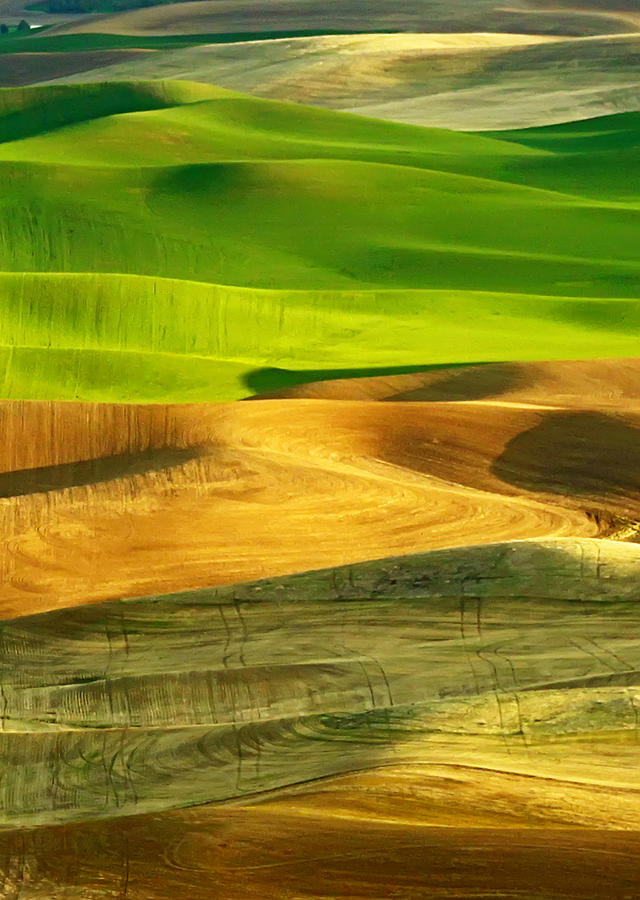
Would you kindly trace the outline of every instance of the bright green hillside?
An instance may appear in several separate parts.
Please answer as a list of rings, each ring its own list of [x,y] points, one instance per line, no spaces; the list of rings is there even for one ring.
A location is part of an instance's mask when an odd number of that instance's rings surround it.
[[[231,94],[210,86],[156,82],[7,90],[0,93],[0,269],[0,351],[8,362],[2,396],[144,400],[231,399],[251,393],[265,368],[298,372],[269,374],[273,382],[299,380],[333,372],[502,359],[636,355],[640,300],[638,145],[640,116],[620,116],[566,129],[542,129],[485,136],[416,128]]]
[[[49,399],[83,397],[95,400],[116,398],[128,401],[163,398],[173,401],[239,397],[258,390],[353,370],[416,368],[457,361],[540,357],[563,357],[573,355],[586,358],[601,355],[603,346],[610,355],[630,355],[636,351],[634,335],[640,327],[640,303],[633,300],[603,301],[478,292],[436,291],[280,291],[227,287],[169,279],[112,275],[3,275],[0,279],[4,315],[0,327],[0,351],[4,376],[0,396],[34,396]]]

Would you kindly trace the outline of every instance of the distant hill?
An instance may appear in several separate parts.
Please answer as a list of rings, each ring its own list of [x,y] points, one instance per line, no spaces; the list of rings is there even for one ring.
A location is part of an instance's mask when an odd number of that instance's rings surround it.
[[[56,3],[86,4],[84,11],[110,10],[116,14],[79,22],[67,27],[77,31],[108,32],[123,34],[184,34],[301,29],[388,30],[431,32],[450,32],[493,31],[585,35],[630,30],[624,7],[615,0],[588,3],[547,4],[536,0],[527,4],[507,5],[498,0],[404,0],[401,4],[394,0],[325,0],[320,4],[315,0],[192,0],[180,3],[153,5],[137,0],[50,0]],[[637,12],[632,4],[627,15]],[[123,3],[131,5],[124,11]]]
[[[501,33],[403,34],[398,33],[294,37],[233,43],[212,42],[167,46],[171,38],[148,37],[126,38],[132,44],[117,50],[77,50],[85,42],[108,39],[107,35],[78,34],[33,40],[30,47],[53,47],[73,40],[75,51],[0,55],[0,80],[9,85],[28,75],[30,81],[59,80],[81,82],[181,77],[271,99],[287,100],[413,124],[470,130],[529,127],[638,109],[640,105],[640,34],[575,38]],[[134,43],[161,42],[150,53],[134,47]]]

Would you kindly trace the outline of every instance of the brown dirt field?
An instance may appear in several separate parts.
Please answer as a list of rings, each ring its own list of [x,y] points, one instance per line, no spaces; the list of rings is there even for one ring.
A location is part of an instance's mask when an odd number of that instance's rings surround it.
[[[48,80],[68,77],[83,72],[95,71],[104,67],[122,63],[146,55],[148,51],[142,50],[123,51],[119,50],[87,51],[64,53],[20,53],[0,55],[0,87],[24,86]]]
[[[640,358],[618,358],[575,361],[498,363],[445,368],[416,373],[335,380],[305,384],[262,395],[257,399],[286,398],[336,400],[371,400],[401,402],[499,401],[503,403],[527,404],[552,408],[640,410]]]
[[[536,537],[597,536],[635,540],[640,513],[640,411],[634,392],[638,361],[482,367],[471,376],[463,369],[361,382],[356,389],[368,396],[403,398],[405,402],[287,399],[216,405],[144,406],[2,402],[0,413],[5,440],[0,450],[1,614],[7,617],[103,599],[196,588],[439,548]],[[326,390],[338,397],[342,384],[305,388],[314,397]],[[483,398],[464,402],[465,390],[477,397]]]
[[[178,725],[153,724],[142,742],[137,718],[117,729],[100,726],[101,681],[86,675],[113,669],[105,710],[152,706],[159,721],[173,701],[193,715],[202,672],[222,653],[241,655],[214,683],[235,717],[278,681],[250,642],[271,634],[276,650],[291,655],[281,688],[306,698],[304,666],[296,670],[291,629],[300,628],[298,647],[322,662],[337,626],[350,658],[372,658],[354,641],[370,631],[390,642],[387,677],[399,692],[436,693],[449,665],[464,673],[466,656],[442,656],[452,638],[479,645],[475,666],[495,675],[496,692],[470,697],[458,674],[425,713],[422,732],[355,761],[356,732],[305,742],[305,731],[244,726],[240,761],[249,770],[260,749],[265,779],[278,765],[308,767],[333,749],[348,770],[369,759],[373,768],[230,803],[64,824],[0,830],[0,897],[57,900],[265,900],[271,896],[291,900],[455,900],[496,897],[530,900],[634,900],[640,882],[637,688],[633,547],[609,543],[607,553],[621,556],[618,571],[596,541],[580,555],[577,541],[571,565],[558,559],[550,593],[533,544],[514,544],[542,579],[525,578],[509,592],[481,562],[470,592],[445,615],[433,603],[415,628],[404,604],[412,574],[396,589],[400,599],[392,633],[388,612],[357,610],[369,595],[356,579],[335,579],[346,606],[334,620],[315,611],[263,622],[265,597],[243,616],[215,619],[228,644],[210,630],[193,642],[194,616],[224,596],[187,608],[148,601],[154,651],[142,667],[135,655],[145,633],[143,610],[130,609],[131,636],[122,644],[111,636],[108,609],[74,610],[68,627],[39,618],[4,623],[1,736],[11,766],[28,774],[4,792],[5,814],[43,802],[35,786],[52,778],[61,798],[76,779],[97,779],[115,746],[145,793],[137,810],[153,809],[163,777],[180,786],[191,770],[203,791],[226,771],[194,723],[192,757],[180,745],[153,756]],[[429,549],[549,536],[636,538],[640,512],[640,359],[583,362],[504,364],[305,386],[278,398],[231,404],[167,406],[0,402],[0,618],[120,597],[204,587]],[[340,676],[334,659],[326,701],[340,709]],[[536,645],[532,628],[546,597],[553,605]],[[299,595],[331,604],[322,584]],[[570,583],[571,571],[592,580],[591,593]],[[455,586],[444,568],[432,597]],[[73,814],[54,800],[48,823]],[[487,603],[475,596],[482,573],[486,573]],[[24,723],[11,718],[12,704],[24,707]],[[146,690],[126,687],[147,673]],[[479,552],[469,547],[460,554],[461,563]],[[171,627],[178,650],[168,654]],[[552,674],[541,682],[535,664]]]
[[[7,897],[86,898],[127,898],[131,900],[171,900],[187,897],[191,900],[264,900],[271,897],[322,900],[329,897],[362,900],[407,900],[502,897],[542,900],[592,900],[598,898],[634,899],[640,875],[640,863],[637,853],[638,833],[569,828],[471,827],[461,825],[425,827],[418,816],[397,822],[360,814],[356,804],[363,791],[357,777],[342,782],[354,807],[348,817],[313,793],[291,803],[267,803],[251,808],[203,808],[107,822],[45,828],[0,834],[1,895]],[[373,773],[365,777],[383,800],[385,773]],[[416,813],[416,801],[409,789],[404,797]]]
[[[489,467],[508,441],[535,426],[539,412],[491,409],[496,428],[484,446],[477,448],[479,427],[485,428],[489,411],[469,409],[461,422],[458,410],[423,405],[339,404],[292,401],[203,408],[115,408],[4,404],[3,417],[14,438],[6,442],[4,469],[17,474],[3,478],[0,517],[2,524],[0,610],[4,617],[118,596],[141,595],[227,583],[439,547],[526,537],[599,534],[599,526],[575,504],[518,496],[519,491],[493,477]],[[198,456],[182,465],[166,464],[162,448],[198,447]],[[74,471],[69,462],[119,454],[105,481],[99,463]],[[21,448],[36,432],[47,439],[18,461]],[[43,467],[26,481],[23,469]]]

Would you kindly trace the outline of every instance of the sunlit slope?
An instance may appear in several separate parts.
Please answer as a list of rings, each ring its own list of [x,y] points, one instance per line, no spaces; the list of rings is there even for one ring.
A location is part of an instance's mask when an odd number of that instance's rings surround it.
[[[112,62],[108,50],[96,55],[92,65],[90,53],[73,52],[78,59],[78,74],[65,77],[63,54],[49,53],[0,55],[0,83],[9,84],[12,77],[30,78],[31,82],[51,80],[80,81],[161,78],[177,78],[211,83],[243,93],[349,111],[393,121],[466,130],[526,127],[637,109],[639,84],[637,61],[640,38],[638,34],[565,39],[539,35],[468,33],[338,35],[246,42],[241,45],[211,44],[123,54]]]
[[[380,374],[363,377],[347,377],[296,385],[263,394],[259,398],[296,398],[334,400],[371,400],[399,402],[482,402],[556,409],[615,411],[634,411],[640,408],[638,389],[640,362],[639,358],[591,359],[545,362],[510,362],[478,365],[465,365],[449,368],[436,367],[428,371],[398,374]]]
[[[355,162],[426,170],[432,178],[437,173],[471,177],[594,199],[634,201],[639,194],[634,179],[623,180],[619,168],[623,162],[626,175],[637,165],[640,136],[640,113],[624,113],[561,126],[470,134],[387,122],[328,110],[240,95],[213,86],[184,82],[121,82],[58,86],[0,90],[0,160],[70,166],[169,167],[242,162]],[[534,205],[551,201],[542,195],[513,195],[513,200]],[[490,189],[490,185],[452,184],[463,195]],[[420,173],[406,170],[404,190],[410,190]],[[393,177],[393,172],[378,173],[378,181]],[[569,181],[569,164],[580,168]],[[191,185],[202,192],[203,183]],[[348,206],[348,195],[340,206]]]
[[[602,300],[486,292],[369,290],[333,291],[285,291],[224,287],[208,284],[140,276],[52,274],[0,275],[0,357],[3,373],[1,396],[58,400],[88,399],[132,402],[237,399],[278,386],[399,366],[419,369],[427,364],[516,358],[617,356],[637,353],[636,329],[640,324],[640,302],[632,299]]]
[[[233,400],[253,392],[253,373],[265,369],[305,371],[362,370],[458,361],[634,355],[640,279],[637,238],[640,215],[637,182],[631,176],[638,152],[638,116],[596,120],[577,141],[573,131],[548,129],[489,136],[417,128],[232,94],[209,86],[149,82],[43,88],[0,93],[0,172],[3,182],[0,205],[0,291],[3,313],[0,343],[7,373],[2,391],[5,397],[113,400]]]
[[[589,782],[622,795],[609,823],[620,828],[637,828],[638,711],[635,702],[640,650],[634,635],[640,616],[636,589],[640,548],[606,541],[565,540],[498,544],[390,559],[225,588],[113,602],[4,622],[0,644],[4,727],[0,736],[5,773],[0,788],[0,822],[25,826],[147,812],[246,797],[327,776],[394,763],[471,766],[540,778]],[[593,799],[585,791],[572,815],[588,823]]]
[[[485,176],[496,170],[490,161],[494,156],[533,155],[535,151],[502,145],[488,139],[435,129],[427,130],[278,101],[269,101],[191,82],[122,82],[72,85],[57,85],[0,91],[5,114],[2,118],[2,158],[29,161],[122,165],[171,165],[247,159],[290,159],[331,158],[436,168],[439,160],[446,170],[465,172],[470,166]],[[39,140],[14,142],[30,135],[16,128],[17,111],[31,122],[31,131]],[[163,133],[165,146],[157,147],[142,135],[152,136]],[[86,143],[86,156],[73,142],[80,135]],[[71,117],[64,121],[63,110],[68,110]],[[60,150],[73,151],[61,159]],[[60,130],[76,122],[76,128]],[[193,100],[201,101],[191,109]]]
[[[220,404],[147,405],[4,401],[0,407],[4,438],[0,452],[0,616],[7,617],[112,598],[197,588],[399,554],[507,540],[575,536],[637,541],[640,527],[640,401],[637,389],[640,365],[636,359],[604,362],[465,367],[350,384],[364,402],[343,402],[345,382],[334,382],[335,400],[292,399]],[[366,402],[385,395],[409,402]]]
[[[634,202],[637,197],[636,173],[640,168],[640,112],[629,112],[540,128],[493,132],[494,136],[502,141],[515,143],[519,149],[526,147],[553,155],[552,165],[545,164],[541,158],[515,159],[509,163],[503,177],[511,177],[521,183],[549,187],[553,184],[555,190]]]

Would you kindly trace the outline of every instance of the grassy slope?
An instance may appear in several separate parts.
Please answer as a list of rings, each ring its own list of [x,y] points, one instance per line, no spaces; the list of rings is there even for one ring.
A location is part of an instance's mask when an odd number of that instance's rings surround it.
[[[423,367],[455,360],[462,362],[514,357],[530,359],[571,355],[582,357],[635,354],[637,345],[636,330],[640,324],[640,303],[634,300],[595,300],[481,292],[429,291],[268,291],[139,276],[6,274],[0,277],[0,293],[4,313],[0,326],[0,358],[4,376],[0,391],[6,397],[29,396],[46,399],[143,400],[221,400],[248,395],[260,382],[269,387],[315,379],[321,370],[338,375],[346,368],[362,372],[374,368]]]
[[[205,44],[230,44],[248,41],[256,42],[286,38],[309,37],[325,34],[329,35],[350,33],[344,30],[318,29],[298,29],[292,30],[252,32],[212,33],[136,36],[124,34],[96,33],[84,34],[45,34],[27,35],[15,33],[5,36],[0,40],[0,53],[65,53],[79,51],[114,49],[168,49]]]
[[[638,116],[592,122],[577,142],[572,130],[551,129],[490,137],[415,128],[230,94],[208,86],[123,83],[0,93],[0,168],[4,180],[0,208],[4,355],[10,360],[4,396],[112,399],[232,399],[245,394],[248,374],[267,365],[301,370],[386,367],[505,358],[635,355],[637,342],[627,326],[639,316],[640,266],[637,261],[638,197],[629,170],[637,157]],[[577,194],[576,165],[584,176],[584,197]]]
[[[0,737],[6,768],[0,791],[0,822],[5,825],[37,825],[160,811],[186,805],[245,797],[317,778],[389,763],[459,764],[530,775],[533,786],[553,778],[618,789],[612,805],[612,820],[626,828],[638,818],[635,774],[637,710],[629,698],[629,681],[640,662],[640,647],[630,636],[640,620],[635,585],[640,563],[638,546],[573,539],[492,545],[393,558],[230,587],[111,602],[5,621],[2,636],[5,728]],[[582,796],[572,815],[589,823],[593,798]]]

